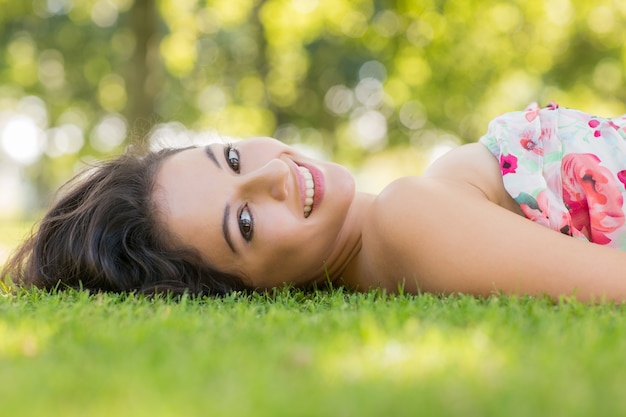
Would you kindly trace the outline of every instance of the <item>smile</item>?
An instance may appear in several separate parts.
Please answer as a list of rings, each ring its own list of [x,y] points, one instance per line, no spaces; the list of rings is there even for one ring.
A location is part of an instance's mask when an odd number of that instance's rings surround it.
[[[312,210],[315,193],[315,186],[313,176],[309,170],[309,169],[303,166],[297,166],[300,172],[304,178],[305,192],[304,206],[303,210],[305,219],[309,216]]]

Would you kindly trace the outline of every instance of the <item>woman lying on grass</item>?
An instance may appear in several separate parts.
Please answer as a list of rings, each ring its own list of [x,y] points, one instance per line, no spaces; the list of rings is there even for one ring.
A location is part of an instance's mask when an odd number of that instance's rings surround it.
[[[496,117],[479,143],[460,146],[435,162],[422,177],[404,177],[389,184],[379,196],[355,192],[353,177],[341,165],[309,159],[278,141],[267,138],[248,139],[233,145],[214,144],[204,147],[165,150],[143,156],[127,155],[103,164],[72,180],[60,200],[51,208],[32,237],[13,256],[2,274],[19,284],[48,288],[76,287],[90,290],[221,294],[240,289],[260,290],[287,284],[304,287],[329,281],[360,292],[379,287],[390,291],[487,294],[573,295],[582,300],[626,300],[626,229],[624,199],[626,179],[626,115],[608,120],[552,105],[540,110],[535,104],[526,110]]]

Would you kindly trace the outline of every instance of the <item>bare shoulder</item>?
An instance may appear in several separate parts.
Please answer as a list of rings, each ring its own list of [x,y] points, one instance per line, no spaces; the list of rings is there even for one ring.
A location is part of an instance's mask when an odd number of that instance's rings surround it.
[[[498,161],[482,144],[473,143],[461,146],[450,151],[435,161],[421,177],[406,177],[398,179],[385,188],[377,200],[380,205],[384,205],[399,195],[405,195],[407,191],[412,190],[416,192],[427,192],[431,190],[448,190],[455,193],[460,193],[459,200],[463,198],[464,193],[473,194],[477,192],[490,201],[498,203],[501,194],[505,191]]]
[[[480,175],[465,177],[433,172],[425,177],[406,177],[393,182],[373,202],[363,226],[361,258],[363,275],[358,285],[361,290],[379,286],[394,292],[401,285],[407,292],[462,293],[485,295],[495,292],[526,294],[547,294],[553,296],[576,294],[580,299],[598,299],[604,297],[616,300],[626,300],[626,280],[623,272],[626,267],[626,253],[575,239],[536,224],[501,205],[487,196],[489,182],[475,182]],[[448,160],[465,155],[460,151]],[[463,162],[463,166],[471,166],[472,162]]]
[[[502,211],[521,218],[521,211],[515,202],[505,190],[498,161],[482,144],[475,143],[458,147],[440,158],[420,177],[404,177],[393,182],[385,188],[373,203],[363,230],[363,242],[370,264],[367,271],[378,271],[371,286],[377,285],[393,290],[400,276],[401,284],[409,291],[433,291],[437,292],[458,291],[481,292],[478,287],[466,284],[459,286],[456,280],[460,276],[456,268],[466,268],[460,263],[454,264],[449,261],[456,258],[472,245],[489,245],[485,240],[479,240],[481,231],[506,227],[505,223],[494,222],[491,212],[495,211],[496,217]]]
[[[473,174],[488,175],[493,173],[494,171],[499,173],[499,165],[496,159],[485,146],[479,143],[473,143],[460,146],[451,150],[436,160],[426,171],[424,177],[444,177],[456,179],[463,178],[472,178],[466,174]]]
[[[487,199],[512,211],[517,211],[517,206],[509,196],[504,187],[499,163],[484,145],[477,143],[472,143],[461,146],[452,150],[435,161],[424,174],[425,178],[447,179],[453,181],[457,181],[471,185],[481,191]]]
[[[481,191],[474,186],[446,178],[432,177],[404,177],[393,182],[385,188],[372,204],[362,232],[363,247],[367,260],[367,271],[373,275],[367,279],[366,286],[386,288],[393,291],[400,285],[410,292],[425,291],[436,291],[437,287],[424,273],[428,263],[444,262],[454,248],[443,245],[437,250],[433,250],[433,243],[437,240],[436,236],[446,233],[446,229],[464,218],[463,206],[460,202],[475,200],[487,200]],[[430,259],[426,263],[424,254]]]

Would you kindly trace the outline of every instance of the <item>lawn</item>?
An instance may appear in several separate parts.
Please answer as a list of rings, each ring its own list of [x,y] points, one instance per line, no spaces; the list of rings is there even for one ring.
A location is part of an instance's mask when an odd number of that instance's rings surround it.
[[[341,290],[307,293],[284,289],[270,295],[233,295],[224,299],[174,300],[74,292],[51,294],[30,290],[0,297],[0,414],[4,416],[458,416],[601,416],[626,415],[626,307],[607,304],[589,306],[573,301],[493,296],[483,300],[464,296],[386,296],[380,293],[348,294]]]

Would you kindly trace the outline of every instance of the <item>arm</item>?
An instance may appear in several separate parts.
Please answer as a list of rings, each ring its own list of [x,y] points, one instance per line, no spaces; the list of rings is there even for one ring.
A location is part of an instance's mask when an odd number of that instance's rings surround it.
[[[402,281],[407,292],[423,291],[439,293],[459,292],[480,295],[501,291],[508,293],[558,296],[573,295],[582,300],[606,298],[626,301],[626,252],[620,251],[581,241],[537,225],[513,212],[501,193],[503,189],[497,162],[487,151],[478,147],[465,151],[459,151],[437,165],[422,178],[404,178],[393,183],[378,197],[370,213],[370,227],[364,228],[363,243],[366,254],[365,269],[373,273],[364,275],[363,286],[381,286],[394,291]],[[492,160],[483,158],[484,150]],[[470,159],[459,156],[476,156]]]

